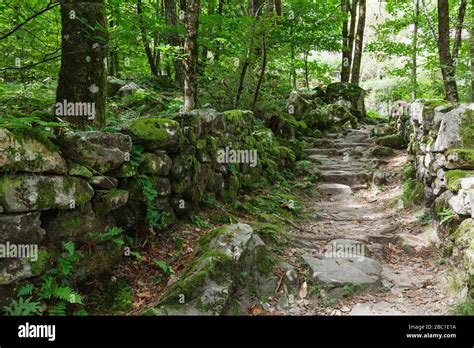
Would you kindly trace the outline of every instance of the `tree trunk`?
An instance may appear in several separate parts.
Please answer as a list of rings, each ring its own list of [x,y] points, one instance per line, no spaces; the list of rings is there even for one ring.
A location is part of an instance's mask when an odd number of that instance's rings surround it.
[[[350,67],[349,43],[348,15],[349,13],[349,0],[341,0],[341,7],[344,18],[342,25],[342,51],[341,74],[341,82],[346,83],[349,81]]]
[[[419,0],[414,0],[414,17],[413,42],[412,65],[412,83],[413,85],[412,98],[414,101],[417,97],[417,65],[418,43],[418,31],[419,21],[420,7]]]
[[[470,48],[471,68],[471,102],[474,102],[474,0],[472,0],[471,3],[471,27],[470,44]]]
[[[352,66],[352,60],[354,49],[355,32],[357,19],[357,10],[358,0],[352,0],[351,9],[351,18],[350,25],[348,42],[349,56],[349,75],[351,70]],[[349,76],[348,77],[347,79],[349,82]]]
[[[458,93],[455,78],[455,71],[451,54],[450,53],[449,21],[449,7],[448,0],[438,0],[438,45],[439,57],[444,85],[445,89],[446,99],[454,102],[458,101]]]
[[[218,15],[222,17],[223,13],[223,10],[224,0],[218,0]],[[214,56],[215,61],[219,61],[221,48],[220,44],[218,44]],[[220,31],[220,27],[219,25],[219,29]]]
[[[184,111],[189,111],[196,108],[198,99],[197,80],[198,47],[197,42],[199,20],[200,0],[187,0],[187,10],[185,16],[185,31],[184,50],[186,57],[183,62],[184,70]]]
[[[366,11],[366,0],[359,0],[359,13],[357,27],[357,32],[355,40],[354,55],[352,70],[351,79],[352,84],[358,85],[360,80],[360,71],[361,63],[363,48],[363,44],[365,27]]]
[[[281,0],[274,0],[274,7],[276,16],[281,17],[282,15],[282,7]]]
[[[306,89],[310,90],[309,83],[309,76],[308,61],[309,53],[307,50],[304,54],[304,63],[305,79]]]
[[[259,77],[257,83],[254,96],[252,108],[255,114],[256,108],[261,86],[262,85],[266,69],[267,63],[267,44],[265,34],[262,41],[263,43],[262,64],[262,65]]]
[[[168,26],[169,32],[167,35],[167,40],[170,46],[181,47],[181,41],[178,34],[177,30],[177,26],[178,20],[176,13],[176,0],[164,0],[165,21],[167,26]],[[183,67],[181,61],[177,59],[173,59],[173,65],[175,72],[175,80],[178,85],[182,89],[184,88],[183,71]]]
[[[137,9],[138,21],[141,35],[142,41],[144,47],[148,62],[152,75],[156,76],[158,75],[158,71],[157,69],[152,51],[150,47],[147,35],[145,24],[143,18],[142,0],[137,0]]]
[[[452,54],[452,58],[454,66],[454,69],[456,69],[458,56],[459,54],[459,50],[462,43],[462,34],[464,22],[465,15],[467,4],[467,0],[461,0],[460,6],[459,8],[456,28]]]
[[[106,48],[108,43],[108,36],[106,30],[106,18],[103,0],[93,0],[95,1],[67,2],[61,2],[62,42],[62,49],[61,64],[56,95],[57,106],[56,111],[57,116],[66,121],[76,128],[84,128],[87,124],[102,128],[105,124],[105,114],[107,90]],[[74,103],[75,109],[59,111],[58,103]],[[94,110],[94,114],[85,112],[84,105],[90,110]],[[101,29],[92,30],[91,27],[97,28],[97,24]],[[85,26],[82,21],[87,22]]]

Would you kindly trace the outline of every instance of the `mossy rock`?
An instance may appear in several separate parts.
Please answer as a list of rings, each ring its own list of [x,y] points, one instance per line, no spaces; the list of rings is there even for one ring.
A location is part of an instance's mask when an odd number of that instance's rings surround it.
[[[461,124],[460,134],[464,148],[474,149],[474,110],[470,109],[466,109],[466,115],[462,123]]]
[[[474,171],[464,170],[450,170],[445,173],[446,186],[448,190],[453,191],[457,191],[462,188],[461,187],[461,179],[467,177],[473,177],[474,175]]]
[[[459,149],[452,149],[448,150],[445,154],[447,159],[446,167],[449,169],[474,169],[474,149],[461,148]]]
[[[252,227],[241,223],[217,228],[201,238],[198,244],[198,248],[195,259],[189,266],[179,281],[170,286],[166,291],[160,304],[147,314],[176,315],[174,314],[221,315],[231,295],[234,275],[239,268],[239,262],[246,249],[253,232]]]
[[[113,189],[108,191],[104,190],[100,190],[96,191],[92,203],[94,211],[100,216],[104,216],[108,214],[112,211],[117,209],[123,206],[128,202],[129,196],[129,192],[125,190],[121,189]]]
[[[182,144],[183,138],[179,123],[174,120],[162,118],[143,118],[133,121],[128,130],[131,136],[139,143],[144,145],[148,149],[164,149],[172,151],[178,151]]]
[[[405,149],[407,147],[407,143],[403,136],[399,133],[396,134],[388,135],[377,138],[376,143],[379,145],[386,147],[399,150]]]
[[[81,206],[90,201],[94,193],[92,187],[84,180],[70,176],[42,176],[23,174],[14,176],[4,176],[0,177],[0,204],[6,212],[16,212],[41,211],[53,209],[69,209],[76,206]]]
[[[67,170],[65,161],[57,151],[48,147],[27,133],[14,133],[4,128],[0,128],[0,172],[26,172],[37,173],[66,174]]]
[[[388,147],[380,146],[376,146],[371,152],[372,155],[376,157],[381,158],[391,157],[395,155],[395,151],[392,148]]]
[[[81,177],[87,179],[92,179],[93,175],[93,173],[85,166],[72,163],[69,170],[69,175]]]

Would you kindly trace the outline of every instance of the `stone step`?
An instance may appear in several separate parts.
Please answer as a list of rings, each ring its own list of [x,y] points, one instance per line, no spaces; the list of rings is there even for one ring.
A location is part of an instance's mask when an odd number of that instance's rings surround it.
[[[372,181],[372,172],[362,171],[358,172],[354,172],[342,170],[323,170],[320,177],[322,182],[331,183],[336,183],[348,185],[352,187],[352,185],[356,185],[361,184],[368,183]]]

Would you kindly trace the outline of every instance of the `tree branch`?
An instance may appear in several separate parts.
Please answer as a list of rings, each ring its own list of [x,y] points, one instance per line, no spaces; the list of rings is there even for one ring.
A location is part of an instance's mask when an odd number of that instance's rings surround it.
[[[55,7],[60,5],[60,3],[55,0],[50,0],[49,4],[44,8],[38,12],[33,15],[29,17],[23,22],[15,26],[15,27],[5,34],[0,35],[0,40],[6,39],[8,37],[12,35],[26,24],[33,19],[46,12]]]

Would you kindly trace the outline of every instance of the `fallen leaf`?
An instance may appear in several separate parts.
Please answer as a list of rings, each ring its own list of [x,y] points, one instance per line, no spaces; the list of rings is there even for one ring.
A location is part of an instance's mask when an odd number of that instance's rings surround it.
[[[255,304],[253,304],[248,310],[248,311],[250,315],[255,316],[262,314],[264,311],[263,309],[259,307]]]
[[[299,295],[300,299],[304,299],[307,296],[308,292],[308,288],[306,280],[302,285],[299,291]]]

